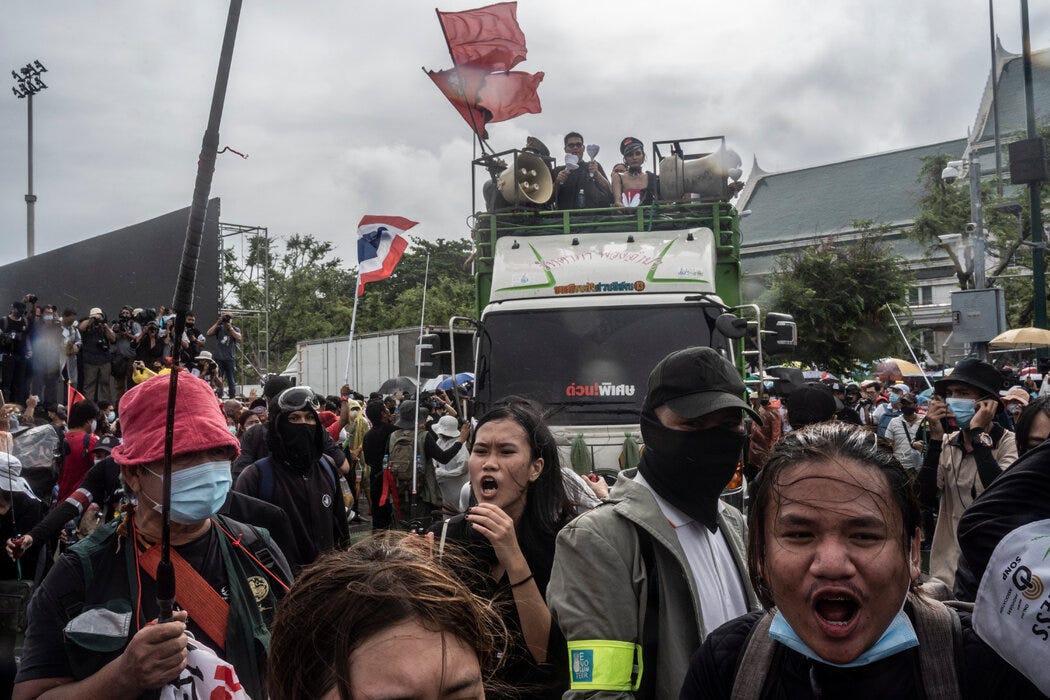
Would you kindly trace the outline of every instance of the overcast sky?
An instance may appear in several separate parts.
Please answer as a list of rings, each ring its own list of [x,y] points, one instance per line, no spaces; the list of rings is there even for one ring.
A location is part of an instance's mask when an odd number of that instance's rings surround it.
[[[598,158],[608,170],[619,158],[617,143],[626,134],[650,141],[725,133],[749,169],[753,154],[766,171],[786,170],[965,136],[973,124],[990,67],[987,2],[983,0],[877,0],[836,2],[757,0],[717,3],[693,0],[603,1],[520,0],[517,17],[528,41],[528,59],[517,69],[547,74],[539,89],[544,112],[490,126],[491,143],[499,150],[520,146],[528,133],[538,136],[560,157],[562,133],[577,129],[603,149]],[[266,226],[274,237],[303,233],[333,241],[342,260],[354,263],[356,223],[365,213],[401,215],[421,222],[412,232],[428,238],[464,238],[470,201],[471,131],[420,69],[446,69],[452,65],[431,3],[402,0],[367,2],[360,0],[245,0],[221,132],[221,142],[250,156],[220,155],[211,194],[222,198],[222,222]],[[10,70],[38,58],[47,66],[46,90],[34,100],[34,188],[36,195],[36,252],[43,252],[189,205],[228,4],[217,0],[91,0],[13,0],[5,3],[0,33],[0,69],[11,87]],[[0,265],[25,256],[26,103],[7,91],[0,103]],[[1019,2],[999,0],[995,26],[1007,51],[1021,52]],[[1050,2],[1031,2],[1032,48],[1050,48]],[[460,11],[483,3],[448,0],[439,9]]]

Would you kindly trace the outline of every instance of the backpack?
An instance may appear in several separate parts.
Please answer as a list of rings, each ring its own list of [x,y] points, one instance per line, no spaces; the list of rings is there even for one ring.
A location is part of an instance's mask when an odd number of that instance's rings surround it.
[[[273,503],[274,486],[273,463],[269,456],[255,462],[259,469],[260,476],[259,493],[258,498],[269,503]],[[332,483],[336,495],[341,493],[338,480],[332,463],[327,455],[322,455],[320,461],[328,475]]]
[[[877,436],[880,438],[885,438],[889,423],[895,417],[902,415],[901,411],[887,408],[881,417],[876,430]]]
[[[416,450],[414,446],[414,430],[398,429],[390,435],[388,443],[388,466],[397,481],[402,482],[411,480],[413,475],[413,466],[415,462]]]

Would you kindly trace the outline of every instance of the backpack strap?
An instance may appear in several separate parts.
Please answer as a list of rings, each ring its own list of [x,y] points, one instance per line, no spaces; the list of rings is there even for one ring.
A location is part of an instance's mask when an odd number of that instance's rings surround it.
[[[773,618],[773,614],[767,611],[757,621],[748,635],[743,653],[739,659],[732,689],[731,700],[758,700],[761,696],[775,652],[776,643],[768,634]],[[747,669],[741,674],[740,669]]]
[[[339,478],[336,473],[334,462],[327,454],[322,453],[320,461],[329,477],[337,494],[340,492],[339,482]]]
[[[918,600],[909,595],[912,602],[913,618],[916,634],[919,640],[919,654],[922,683],[927,700],[956,700],[962,696],[957,672],[962,666],[962,631],[960,618],[954,609],[938,601],[928,600]],[[949,649],[953,651],[949,654],[945,652]]]
[[[272,503],[274,488],[273,463],[268,456],[255,462],[260,472],[259,493],[259,498],[267,502]]]
[[[657,656],[659,636],[659,627],[658,612],[660,600],[659,592],[660,580],[655,558],[653,539],[648,531],[635,526],[642,560],[646,576],[646,596],[644,608],[641,612],[641,652],[637,672],[640,677],[638,697],[656,697]],[[649,666],[650,674],[643,673],[643,662]]]

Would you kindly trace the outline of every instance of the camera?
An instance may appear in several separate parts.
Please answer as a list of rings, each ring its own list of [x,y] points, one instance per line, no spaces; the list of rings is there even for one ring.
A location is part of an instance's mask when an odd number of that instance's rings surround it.
[[[232,315],[228,313],[226,313],[222,315],[221,319],[223,324],[228,324],[232,322]]]
[[[32,294],[27,294],[25,298],[26,302],[27,303],[34,304],[38,301],[38,297],[36,295]]]

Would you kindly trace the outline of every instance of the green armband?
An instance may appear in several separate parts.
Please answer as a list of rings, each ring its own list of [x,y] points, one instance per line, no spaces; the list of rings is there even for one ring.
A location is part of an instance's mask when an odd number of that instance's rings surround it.
[[[570,668],[570,689],[575,690],[618,691],[637,691],[640,686],[643,668],[642,657],[642,646],[630,642],[607,640],[581,640],[567,642]]]

